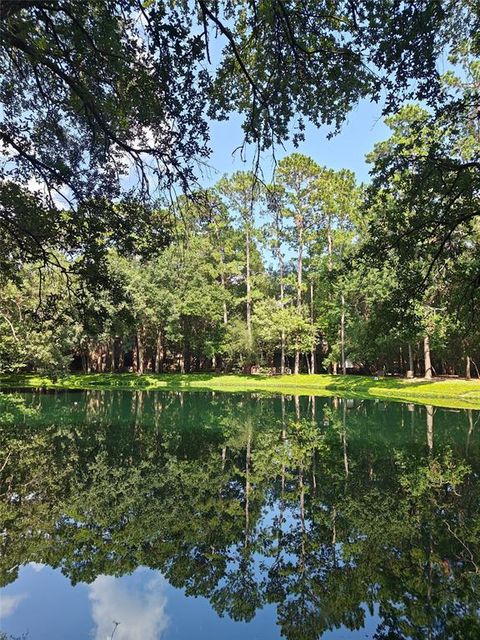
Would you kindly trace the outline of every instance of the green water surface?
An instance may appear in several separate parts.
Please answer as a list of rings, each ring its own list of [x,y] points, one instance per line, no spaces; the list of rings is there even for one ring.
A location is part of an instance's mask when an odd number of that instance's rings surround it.
[[[374,401],[198,392],[127,391],[31,392],[0,395],[0,618],[4,637],[50,640],[144,640],[317,638],[424,639],[480,639],[480,412]]]

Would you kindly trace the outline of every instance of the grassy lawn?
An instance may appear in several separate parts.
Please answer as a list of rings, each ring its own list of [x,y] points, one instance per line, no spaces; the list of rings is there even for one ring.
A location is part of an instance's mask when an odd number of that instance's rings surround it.
[[[480,409],[480,381],[450,380],[427,381],[422,379],[407,380],[387,377],[376,380],[366,376],[296,375],[276,376],[272,377],[260,375],[229,375],[204,373],[192,374],[149,374],[141,376],[134,374],[73,374],[54,380],[36,375],[8,375],[0,376],[0,388],[45,387],[67,389],[125,389],[208,390],[238,392],[242,391],[280,393],[292,395],[343,395],[351,397],[380,398],[409,401],[455,408],[473,408]]]

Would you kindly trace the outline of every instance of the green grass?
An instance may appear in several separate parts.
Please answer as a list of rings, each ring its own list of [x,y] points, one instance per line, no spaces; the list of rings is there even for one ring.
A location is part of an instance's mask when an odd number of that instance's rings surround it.
[[[422,379],[408,380],[387,377],[376,380],[368,376],[294,375],[280,376],[246,375],[229,375],[204,373],[192,374],[148,374],[140,376],[133,374],[73,374],[54,380],[34,374],[0,376],[0,388],[45,387],[67,389],[128,389],[207,390],[237,392],[263,392],[293,395],[337,395],[366,398],[380,398],[421,403],[454,408],[471,408],[480,409],[480,381],[450,380],[427,381]]]

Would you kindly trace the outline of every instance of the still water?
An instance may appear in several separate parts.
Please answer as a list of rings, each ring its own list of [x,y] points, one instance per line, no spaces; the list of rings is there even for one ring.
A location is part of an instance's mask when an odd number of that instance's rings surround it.
[[[480,639],[480,413],[468,410],[455,411],[407,404],[325,398],[270,397],[248,394],[95,391],[72,393],[0,394],[0,607],[2,638],[37,640],[95,640],[280,639]]]

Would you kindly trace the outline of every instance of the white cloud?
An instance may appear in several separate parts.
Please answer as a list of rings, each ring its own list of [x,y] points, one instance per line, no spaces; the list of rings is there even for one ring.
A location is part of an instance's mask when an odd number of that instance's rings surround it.
[[[0,595],[0,618],[3,619],[13,614],[19,605],[27,596],[27,594],[20,594],[16,595]]]
[[[93,633],[94,640],[109,640],[117,622],[119,623],[115,630],[114,640],[159,640],[168,625],[168,618],[165,611],[167,599],[164,593],[164,580],[160,577],[155,577],[148,579],[148,574],[143,570],[139,570],[132,576],[127,576],[120,578],[114,578],[110,576],[99,576],[89,587],[89,598],[92,603],[92,615],[95,626]]]
[[[31,562],[27,565],[36,572],[40,572],[41,571],[47,566],[41,563],[33,562]]]

